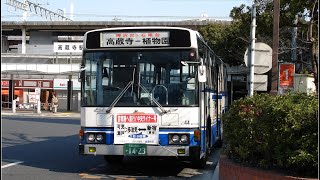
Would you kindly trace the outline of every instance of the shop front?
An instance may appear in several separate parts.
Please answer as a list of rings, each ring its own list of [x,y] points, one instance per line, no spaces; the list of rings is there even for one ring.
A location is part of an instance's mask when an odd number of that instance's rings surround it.
[[[8,108],[12,107],[10,105],[11,102],[9,100],[9,80],[2,80],[1,83],[1,107],[4,108]],[[13,99],[15,99],[19,102],[23,101],[19,98],[23,96],[23,90],[21,89],[15,89],[13,93]]]
[[[53,82],[53,88],[57,95],[58,101],[58,111],[60,110],[64,111],[68,110],[68,106],[67,108],[68,102],[68,79],[54,79]],[[78,83],[78,79],[72,79],[72,96],[70,104],[71,108],[71,111],[80,111],[80,88],[81,86],[79,81]]]
[[[48,109],[44,107],[46,103],[47,104],[47,106],[50,101],[49,98],[50,94],[52,94],[53,90],[53,80],[36,80],[29,79],[25,80],[13,80],[14,92],[14,98],[17,102],[17,107],[20,109],[32,109],[39,99],[42,105],[43,109]],[[4,108],[9,107],[8,104],[10,103],[9,96],[9,80],[2,80],[1,83],[2,107]]]

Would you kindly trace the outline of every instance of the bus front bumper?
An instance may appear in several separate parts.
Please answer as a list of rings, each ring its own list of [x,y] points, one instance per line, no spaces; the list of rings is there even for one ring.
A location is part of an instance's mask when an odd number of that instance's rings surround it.
[[[115,145],[95,144],[88,144],[84,145],[80,144],[79,147],[79,153],[85,155],[124,155],[123,145]],[[190,147],[188,146],[163,146],[151,145],[147,145],[147,152],[146,156],[189,156],[190,154]],[[89,147],[91,148],[95,148],[95,152],[89,152]],[[178,153],[179,150],[179,152],[184,151],[184,153]]]

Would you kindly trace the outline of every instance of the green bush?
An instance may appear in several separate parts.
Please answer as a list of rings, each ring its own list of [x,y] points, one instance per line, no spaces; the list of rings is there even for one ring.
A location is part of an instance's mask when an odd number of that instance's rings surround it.
[[[244,98],[237,100],[232,103],[228,112],[223,115],[224,127],[224,138],[227,145],[224,151],[228,157],[238,162],[253,166],[269,169],[274,169],[294,175],[309,177],[316,177],[318,173],[318,97],[313,95],[309,95],[302,93],[289,93],[281,96],[271,96],[267,94],[254,94],[254,96]]]

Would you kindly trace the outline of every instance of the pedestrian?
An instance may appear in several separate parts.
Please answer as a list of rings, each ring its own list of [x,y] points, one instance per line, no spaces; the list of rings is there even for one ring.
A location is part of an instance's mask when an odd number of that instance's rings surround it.
[[[21,107],[18,105],[20,105],[19,100],[19,96],[17,96],[15,100],[16,102],[16,107]],[[20,109],[21,108],[19,108],[19,109]]]
[[[52,112],[55,113],[57,112],[58,103],[58,99],[55,94],[52,94],[52,101],[51,102]]]

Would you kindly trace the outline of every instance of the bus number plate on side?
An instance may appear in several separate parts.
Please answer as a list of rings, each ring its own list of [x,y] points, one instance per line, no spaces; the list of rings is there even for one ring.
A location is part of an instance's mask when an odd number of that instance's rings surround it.
[[[123,149],[124,147],[123,152],[124,150],[124,155],[131,156],[143,156],[147,155],[147,149],[146,144],[124,144]]]

